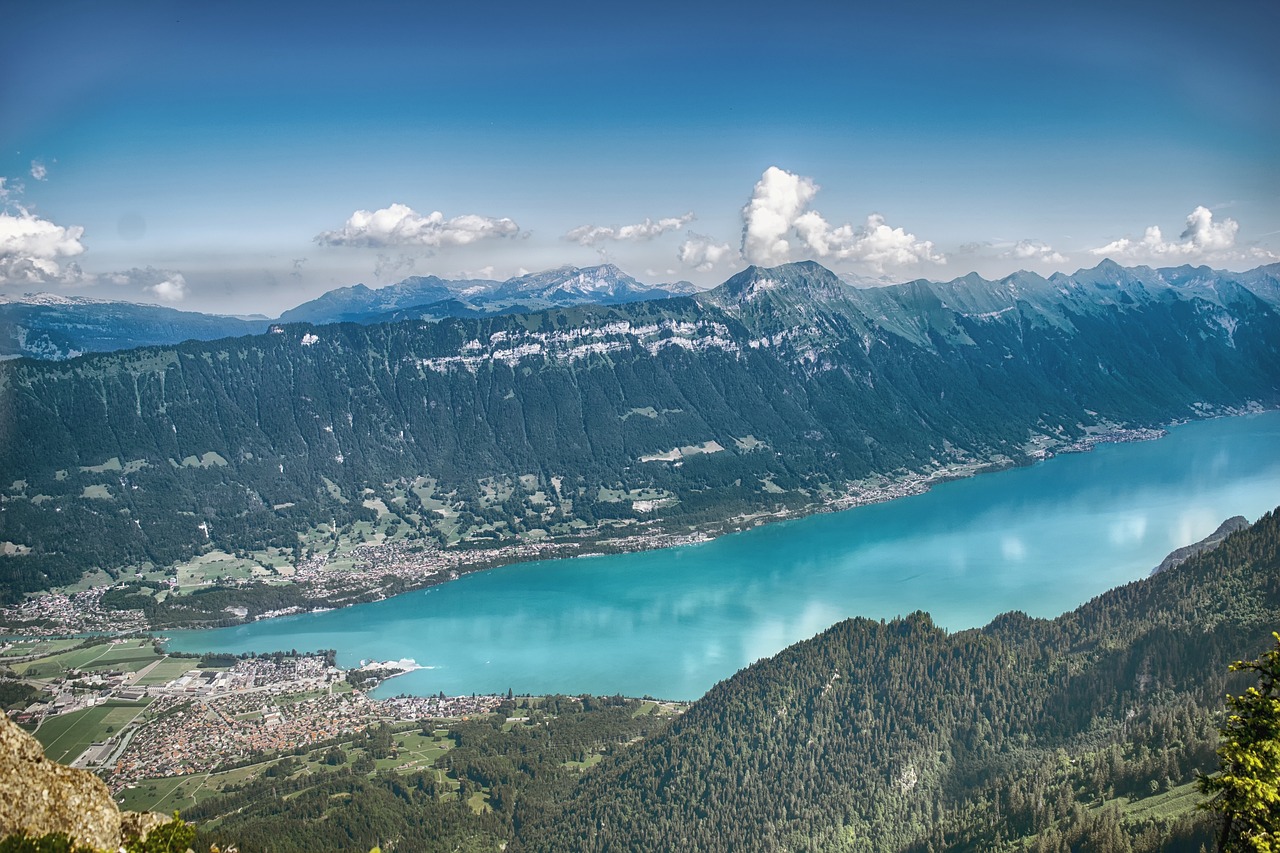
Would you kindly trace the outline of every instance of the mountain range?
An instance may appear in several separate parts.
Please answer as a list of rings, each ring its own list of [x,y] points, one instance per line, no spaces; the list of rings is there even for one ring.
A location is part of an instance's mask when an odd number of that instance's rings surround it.
[[[351,322],[368,324],[453,317],[471,318],[589,304],[610,305],[696,294],[700,291],[687,281],[653,285],[642,283],[611,264],[582,268],[567,266],[499,281],[485,280],[447,280],[432,276],[415,276],[377,289],[361,284],[338,288],[283,312],[274,322],[324,324]],[[37,292],[21,297],[0,296],[0,358],[28,357],[55,361],[90,353],[263,333],[273,321],[263,316],[239,317],[190,312],[159,306]],[[945,283],[920,280],[911,284],[938,290],[954,305],[976,310],[976,302],[1001,288],[1020,289],[1022,299],[1054,300],[1053,290],[1073,289],[1117,277],[1118,266],[1108,260],[1094,269],[1043,277],[1023,270],[993,282],[972,274]],[[1159,286],[1190,288],[1228,283],[1245,288],[1272,305],[1280,305],[1280,263],[1238,274],[1187,265],[1155,270],[1140,266],[1124,272],[1125,277]],[[889,279],[842,274],[837,278],[851,290],[873,291],[860,297],[847,294],[857,305],[875,310],[875,291],[893,284]]]
[[[280,314],[277,323],[307,322],[318,325],[343,322],[375,323],[450,317],[475,317],[586,304],[616,304],[688,294],[697,291],[688,281],[646,286],[611,264],[583,268],[567,266],[538,273],[525,274],[502,282],[483,280],[444,280],[434,276],[416,276],[375,290],[361,284],[335,289]],[[266,317],[235,317],[197,313],[159,306],[44,293],[15,297],[0,296],[0,358],[22,356],[50,360],[71,358],[89,352],[105,352],[142,346],[174,344],[187,340],[211,340],[265,332],[272,321]]]
[[[86,356],[62,363],[17,359],[0,365],[0,484],[5,484],[0,522],[0,575],[7,597],[73,580],[91,566],[168,565],[215,547],[234,552],[297,551],[300,535],[321,525],[349,531],[356,522],[378,523],[426,547],[457,548],[529,541],[571,542],[723,526],[739,515],[800,513],[868,494],[904,477],[952,476],[988,465],[1021,464],[1115,424],[1150,425],[1280,402],[1280,314],[1266,298],[1276,267],[1240,274],[1194,269],[1125,269],[1109,262],[1071,276],[1016,275],[993,283],[974,276],[943,284],[920,282],[856,289],[816,263],[802,262],[769,269],[750,267],[712,291],[689,296],[468,318],[367,324],[276,324],[268,334]]]

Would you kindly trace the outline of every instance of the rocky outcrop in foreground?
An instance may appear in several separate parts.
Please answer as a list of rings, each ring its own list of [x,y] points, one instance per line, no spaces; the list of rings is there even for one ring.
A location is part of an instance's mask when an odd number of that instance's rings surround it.
[[[0,839],[20,833],[35,837],[61,832],[80,844],[103,850],[116,851],[124,843],[171,819],[158,814],[121,812],[101,779],[86,771],[67,767],[47,759],[38,741],[0,713]]]

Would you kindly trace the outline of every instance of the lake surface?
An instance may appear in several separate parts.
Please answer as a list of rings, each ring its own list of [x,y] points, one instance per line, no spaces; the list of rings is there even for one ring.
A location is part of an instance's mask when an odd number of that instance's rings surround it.
[[[243,626],[173,634],[172,650],[233,652],[336,648],[340,666],[411,657],[425,668],[383,683],[378,695],[497,692],[627,694],[691,700],[740,668],[850,616],[889,617],[926,609],[940,625],[954,630],[982,625],[999,613],[1017,609],[1035,616],[1053,617],[1118,584],[1145,577],[1169,551],[1205,537],[1230,515],[1254,519],[1280,504],[1280,412],[1184,424],[1159,441],[1098,446],[1092,453],[1064,455],[1034,466],[943,484],[923,495],[766,526],[699,544],[650,552],[527,563],[469,575],[451,583],[341,610],[261,621]]]

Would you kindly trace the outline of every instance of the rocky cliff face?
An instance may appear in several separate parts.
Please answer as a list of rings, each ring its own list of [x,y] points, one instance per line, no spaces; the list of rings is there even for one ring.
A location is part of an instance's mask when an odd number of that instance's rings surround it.
[[[104,850],[119,850],[123,841],[136,837],[169,819],[162,816],[120,811],[105,784],[92,773],[63,766],[46,758],[39,743],[5,716],[0,713],[0,838],[23,832],[32,837],[62,832],[81,844]]]

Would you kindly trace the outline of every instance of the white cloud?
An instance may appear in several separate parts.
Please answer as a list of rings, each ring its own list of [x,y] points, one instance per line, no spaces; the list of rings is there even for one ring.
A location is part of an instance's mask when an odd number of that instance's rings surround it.
[[[564,234],[564,239],[586,246],[590,246],[607,240],[638,242],[648,241],[664,233],[677,230],[695,219],[694,214],[690,212],[682,216],[663,218],[655,221],[647,217],[642,223],[620,226],[608,226],[584,225],[575,228]]]
[[[143,289],[152,293],[163,301],[173,303],[181,302],[187,294],[187,288],[185,280],[181,273]]]
[[[742,210],[743,224],[742,255],[751,263],[768,266],[784,263],[792,259],[793,249],[803,249],[823,258],[848,259],[863,262],[880,274],[890,267],[913,265],[926,261],[941,264],[946,262],[945,256],[935,251],[932,241],[923,241],[900,227],[891,227],[880,214],[870,214],[860,228],[847,223],[833,228],[820,213],[807,209],[820,187],[810,178],[793,174],[771,165],[754,187],[752,198]]]
[[[132,286],[152,295],[164,302],[173,303],[181,302],[188,294],[188,285],[182,273],[148,266],[144,268],[134,268],[124,271],[108,273],[98,277],[104,282],[119,286]]]
[[[468,213],[447,220],[439,210],[423,216],[404,204],[396,203],[377,211],[357,210],[339,230],[321,232],[314,240],[322,245],[363,247],[418,246],[434,248],[466,245],[489,238],[513,236],[519,233],[519,226],[510,218],[491,218]]]
[[[744,225],[742,247],[742,255],[751,263],[772,266],[790,261],[792,245],[788,238],[792,233],[794,224],[816,194],[819,188],[812,179],[792,174],[772,165],[764,173],[755,186],[752,197],[742,212]]]
[[[0,212],[0,282],[28,285],[38,285],[52,283],[73,283],[80,280],[82,273],[77,265],[70,264],[63,268],[62,260],[82,254],[86,249],[80,241],[84,230],[81,226],[63,227],[18,208],[17,213]]]
[[[1019,260],[1057,264],[1066,262],[1066,257],[1056,251],[1049,245],[1037,240],[1024,239],[1017,242],[1011,249],[1003,253],[1002,257],[1011,257]]]
[[[687,239],[680,246],[677,253],[678,258],[681,263],[700,272],[708,272],[723,261],[736,261],[740,255],[727,243],[716,243],[709,237],[690,232]]]
[[[496,268],[492,265],[488,265],[476,270],[461,270],[456,273],[457,277],[464,280],[495,280]]]
[[[38,160],[31,161],[30,173],[33,179],[40,181],[44,181],[47,179],[48,169],[42,161]]]
[[[1248,259],[1276,259],[1276,255],[1270,251],[1254,247],[1236,247],[1236,237],[1239,227],[1239,223],[1229,217],[1216,222],[1212,211],[1203,206],[1197,206],[1187,217],[1184,229],[1176,241],[1165,240],[1161,228],[1156,225],[1149,226],[1141,239],[1120,238],[1100,247],[1088,250],[1095,256],[1106,256],[1115,259],[1163,260],[1198,259],[1221,261]]]

